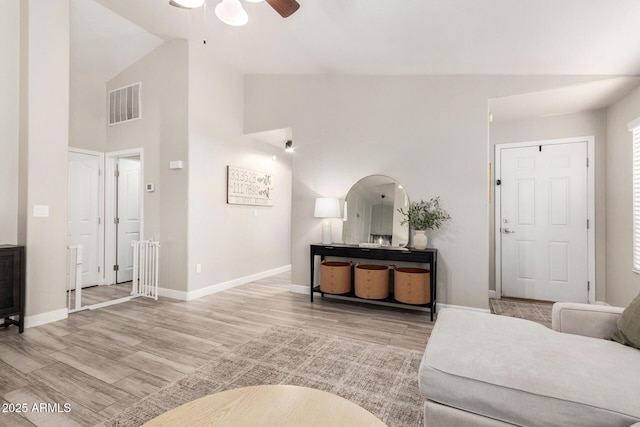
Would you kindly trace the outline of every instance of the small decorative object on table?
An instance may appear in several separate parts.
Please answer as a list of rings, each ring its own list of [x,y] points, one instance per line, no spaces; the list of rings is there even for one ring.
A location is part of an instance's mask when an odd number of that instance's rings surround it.
[[[451,219],[450,214],[440,206],[440,200],[438,196],[427,201],[421,200],[418,202],[412,202],[406,212],[401,208],[397,210],[405,217],[400,224],[403,225],[408,223],[411,229],[415,230],[414,243],[415,249],[425,249],[427,246],[427,241],[426,230],[438,229],[447,221]]]

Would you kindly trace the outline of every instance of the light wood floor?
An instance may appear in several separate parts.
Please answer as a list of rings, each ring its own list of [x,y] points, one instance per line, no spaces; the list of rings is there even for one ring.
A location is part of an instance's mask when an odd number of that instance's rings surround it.
[[[0,426],[95,425],[203,364],[211,357],[248,340],[263,332],[272,325],[286,325],[408,349],[423,350],[432,328],[429,313],[325,300],[317,297],[312,305],[307,296],[289,292],[290,277],[288,273],[231,289],[190,302],[162,299],[157,301],[141,299],[92,311],[85,311],[73,314],[66,320],[29,329],[20,336],[15,327],[0,330],[0,405],[8,403],[26,403],[31,411],[21,415],[0,412]],[[31,412],[33,403],[55,403],[71,405],[71,412],[59,414]]]
[[[120,284],[88,287],[82,289],[81,296],[81,306],[83,307],[131,296],[132,286],[131,282],[127,282]],[[75,289],[70,292],[70,300],[68,297],[69,309],[73,310],[75,307]]]

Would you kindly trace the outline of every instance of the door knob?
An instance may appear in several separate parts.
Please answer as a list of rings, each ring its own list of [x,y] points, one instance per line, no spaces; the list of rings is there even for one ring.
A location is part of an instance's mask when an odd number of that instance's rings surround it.
[[[510,234],[515,233],[515,231],[508,228],[504,228],[503,231],[506,234]]]

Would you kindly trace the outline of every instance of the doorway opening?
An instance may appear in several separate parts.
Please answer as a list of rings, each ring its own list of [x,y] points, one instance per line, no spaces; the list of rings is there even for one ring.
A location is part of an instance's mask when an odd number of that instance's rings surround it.
[[[106,281],[111,284],[131,283],[133,273],[133,249],[131,242],[137,240],[143,240],[143,211],[143,152],[141,148],[137,149],[106,153],[106,208],[105,212],[106,228],[106,262]]]
[[[130,300],[133,296],[132,281],[134,261],[132,241],[143,239],[143,149],[139,148],[128,150],[106,153],[75,149],[69,149],[69,220],[68,247],[69,261],[67,298],[69,312],[96,308]]]

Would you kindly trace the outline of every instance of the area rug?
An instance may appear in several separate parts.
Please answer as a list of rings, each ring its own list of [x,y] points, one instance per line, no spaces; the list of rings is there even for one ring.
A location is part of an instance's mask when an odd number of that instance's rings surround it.
[[[423,400],[418,389],[417,378],[422,353],[399,348],[386,346],[289,327],[273,326],[263,334],[211,360],[193,372],[140,401],[104,423],[104,426],[138,426],[175,407],[210,394],[234,388],[265,384],[289,384],[320,389],[343,397],[370,411],[390,427],[423,426],[422,414]]]
[[[552,303],[541,302],[512,300],[504,299],[499,300],[495,299],[490,299],[490,308],[492,313],[505,316],[521,318],[533,321],[544,325],[551,328],[552,307]]]

